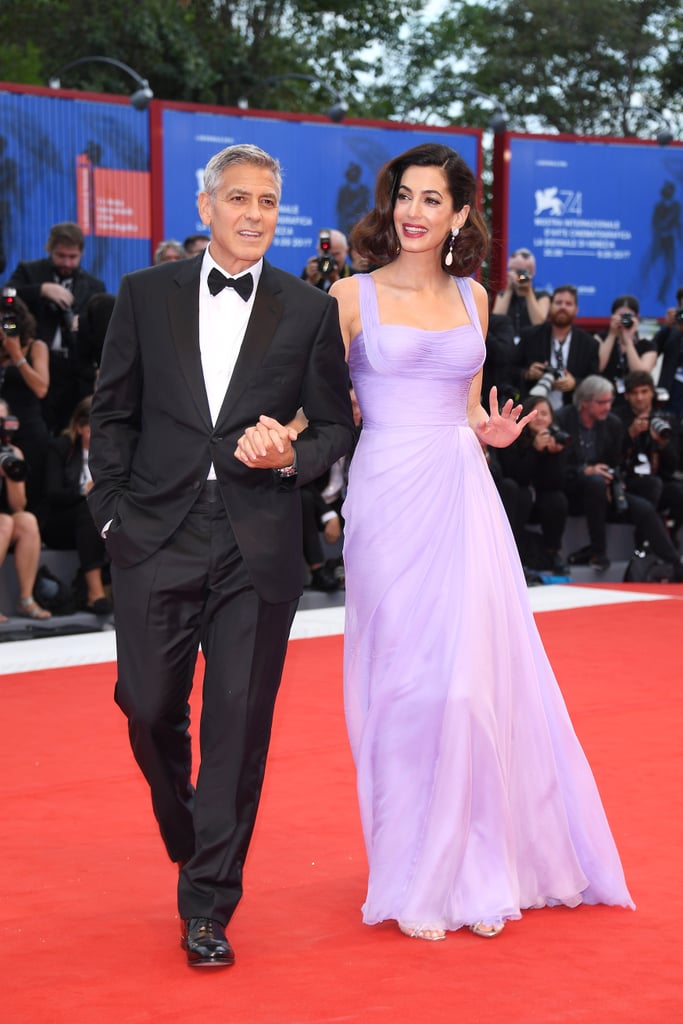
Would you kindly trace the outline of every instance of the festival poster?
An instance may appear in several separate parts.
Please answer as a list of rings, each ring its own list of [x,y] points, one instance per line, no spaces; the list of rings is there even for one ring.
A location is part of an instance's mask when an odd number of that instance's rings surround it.
[[[549,290],[564,283],[575,284],[579,293],[579,316],[585,318],[609,318],[612,300],[625,292],[639,298],[642,318],[660,318],[675,302],[675,290],[683,284],[683,145],[662,146],[637,141],[513,136],[508,139],[507,232],[509,250],[525,246],[531,248],[537,260],[536,287]]]

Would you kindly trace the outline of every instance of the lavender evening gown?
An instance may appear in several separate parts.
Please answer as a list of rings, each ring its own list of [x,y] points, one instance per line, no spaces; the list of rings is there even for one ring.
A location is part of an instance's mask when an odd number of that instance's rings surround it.
[[[456,279],[471,323],[443,332],[380,324],[374,281],[370,275],[358,275],[362,330],[352,341],[348,364],[363,416],[363,431],[352,461],[344,512],[346,580],[345,705],[349,734],[357,769],[360,809],[369,863],[369,884],[362,917],[367,924],[393,919],[453,929],[477,922],[519,918],[521,909],[556,904],[600,903],[633,906],[591,770],[577,739],[534,622],[516,546],[477,437],[467,424],[466,409],[469,386],[484,360],[484,342],[469,279]]]

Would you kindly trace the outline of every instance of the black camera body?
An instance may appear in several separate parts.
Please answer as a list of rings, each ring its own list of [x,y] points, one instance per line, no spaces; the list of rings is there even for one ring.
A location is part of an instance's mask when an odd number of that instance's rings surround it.
[[[622,326],[629,328],[633,326],[635,319],[633,315],[629,314],[620,314],[620,322]]]
[[[674,320],[678,325],[683,325],[683,308],[679,308],[681,309],[677,309],[674,315]]]
[[[25,461],[16,455],[12,446],[12,439],[19,425],[18,420],[12,416],[0,417],[0,467],[8,478],[13,481],[21,481],[26,479],[27,469]]]
[[[612,477],[611,488],[613,504],[617,512],[624,513],[628,511],[628,503],[624,478],[621,470],[609,466],[608,470]]]
[[[331,252],[331,236],[329,231],[320,231],[319,236],[319,249],[321,254],[318,258],[318,271],[324,277],[329,277],[333,272],[337,270],[337,264]]]
[[[528,283],[530,280],[530,275],[527,271],[521,270],[517,270],[517,279],[518,283]]]
[[[658,436],[664,440],[668,439],[672,436],[673,430],[672,425],[668,418],[659,413],[655,412],[650,415],[649,419],[651,428]]]
[[[548,429],[549,434],[553,437],[557,444],[564,445],[570,444],[572,441],[572,436],[568,432],[563,430],[557,423],[551,423]]]

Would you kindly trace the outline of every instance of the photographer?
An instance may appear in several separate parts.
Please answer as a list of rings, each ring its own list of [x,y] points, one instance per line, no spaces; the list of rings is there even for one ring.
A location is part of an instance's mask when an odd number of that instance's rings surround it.
[[[552,407],[547,398],[531,395],[523,405],[522,417],[536,408],[537,417],[524,428],[519,438],[510,447],[498,449],[497,454],[503,476],[507,482],[507,501],[504,501],[523,563],[527,568],[547,570],[562,574],[567,572],[560,555],[568,513],[568,500],[564,490],[565,467],[567,460],[567,447],[571,442],[571,437],[556,424]],[[531,553],[526,550],[531,538],[526,529],[527,523],[539,523],[541,527],[542,550]],[[511,492],[516,496],[514,502],[510,502]],[[514,516],[510,513],[511,504],[514,508]],[[512,481],[517,487],[509,487]]]
[[[36,517],[26,510],[26,495],[23,475],[25,471],[22,451],[13,443],[14,433],[8,404],[0,398],[0,565],[2,565],[9,550],[13,548],[15,568],[19,587],[17,614],[22,617],[42,620],[50,618],[50,612],[40,607],[33,597],[33,589],[37,575],[41,546],[41,538]],[[7,617],[0,613],[0,622],[7,622]]]
[[[639,302],[633,295],[622,295],[614,299],[611,308],[611,318],[608,330],[604,337],[596,335],[599,345],[599,372],[614,384],[615,392],[615,411],[625,403],[625,379],[628,373],[636,371],[652,372],[657,359],[657,349],[654,341],[640,338],[638,334],[639,322]]]
[[[45,457],[50,434],[43,418],[41,401],[47,393],[49,386],[49,356],[47,346],[35,337],[36,329],[35,320],[22,300],[17,297],[13,288],[4,288],[0,294],[0,395],[18,417],[19,425],[15,440],[25,454],[28,470],[26,485],[28,509],[40,517],[42,510],[43,481]]]
[[[492,309],[492,314],[508,316],[512,326],[514,343],[518,344],[523,328],[544,323],[548,315],[550,304],[550,297],[547,291],[534,291],[533,284],[536,268],[535,256],[527,249],[521,248],[514,251],[509,258],[507,270],[507,280],[505,289],[497,294]]]
[[[549,320],[545,323],[522,330],[520,343],[515,350],[514,361],[520,372],[519,386],[522,399],[531,393],[547,397],[554,410],[571,403],[574,390],[585,377],[598,372],[598,342],[589,334],[573,325],[578,312],[577,289],[572,285],[561,285],[554,290],[551,298]]]
[[[351,276],[352,271],[347,261],[349,246],[345,235],[340,230],[320,230],[319,237],[317,255],[310,257],[302,273],[301,278],[316,287],[327,292],[333,283],[341,278]]]
[[[624,482],[623,452],[624,444],[624,428],[620,419],[611,412],[614,391],[612,384],[597,373],[586,378],[576,390],[573,405],[564,407],[558,414],[558,423],[573,438],[568,450],[564,487],[569,500],[570,515],[585,515],[590,542],[588,546],[569,555],[569,564],[588,565],[603,573],[610,565],[606,550],[606,522],[629,522],[635,525],[634,549],[646,541],[655,555],[671,565],[672,579],[683,582],[683,567],[663,523],[651,502],[629,491]]]
[[[104,283],[84,271],[80,265],[86,240],[80,227],[71,221],[52,226],[46,245],[48,258],[19,263],[7,283],[14,288],[37,320],[36,336],[46,342],[50,351],[50,389],[43,401],[43,415],[50,431],[56,435],[66,426],[73,409],[83,395],[82,384],[83,375],[79,363],[76,339],[79,315],[92,295],[105,290]]]
[[[85,591],[83,595],[83,609],[97,615],[111,614],[112,606],[104,591],[103,570],[108,564],[105,543],[96,527],[87,503],[87,495],[93,485],[88,462],[90,442],[90,415],[92,399],[88,397],[80,402],[74,411],[67,431],[58,438],[51,439],[47,457],[46,476],[46,495],[50,506],[43,533],[47,546],[60,550],[76,549]]]
[[[627,469],[626,484],[629,491],[646,498],[656,507],[665,520],[672,521],[671,534],[676,544],[676,534],[683,522],[683,482],[675,477],[679,462],[679,431],[675,418],[660,409],[654,382],[650,374],[643,371],[635,371],[627,375],[625,383],[625,404],[617,412],[625,427],[624,457]]]
[[[656,345],[658,354],[662,356],[662,360],[658,383],[660,387],[666,390],[670,396],[665,408],[679,418],[683,416],[683,290],[678,290],[679,306],[673,315],[673,323],[660,329],[654,337],[652,342]]]

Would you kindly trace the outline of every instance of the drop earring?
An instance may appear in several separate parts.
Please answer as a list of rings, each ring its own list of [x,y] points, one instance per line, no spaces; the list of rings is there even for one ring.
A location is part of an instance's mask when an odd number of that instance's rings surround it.
[[[459,233],[459,228],[452,229],[448,250],[445,256],[444,261],[445,266],[448,267],[452,266],[453,262],[453,251],[455,240]]]

